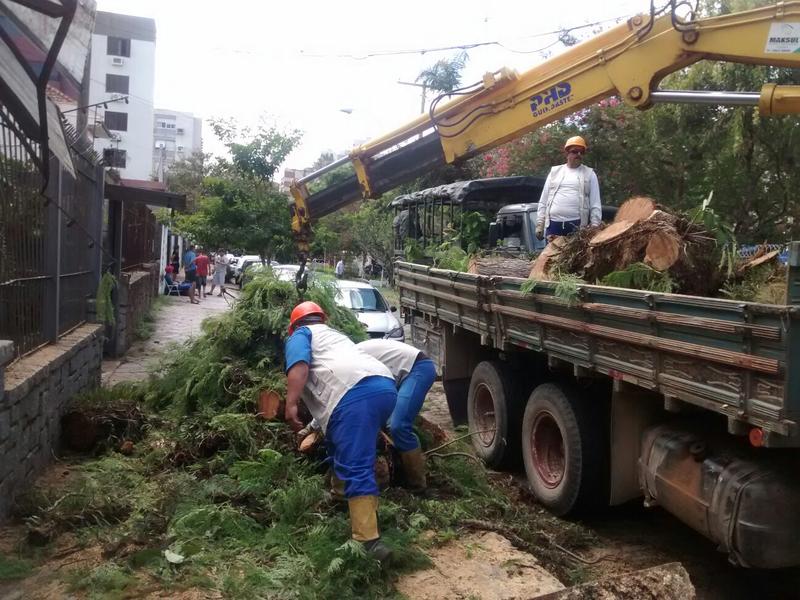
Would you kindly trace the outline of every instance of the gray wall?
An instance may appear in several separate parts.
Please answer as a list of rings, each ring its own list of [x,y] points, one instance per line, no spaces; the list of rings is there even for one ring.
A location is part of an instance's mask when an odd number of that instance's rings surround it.
[[[85,324],[51,344],[9,365],[14,353],[11,342],[0,341],[0,443],[0,521],[7,517],[17,494],[25,490],[58,453],[61,433],[60,420],[72,398],[76,395],[100,385],[103,337],[101,325]]]

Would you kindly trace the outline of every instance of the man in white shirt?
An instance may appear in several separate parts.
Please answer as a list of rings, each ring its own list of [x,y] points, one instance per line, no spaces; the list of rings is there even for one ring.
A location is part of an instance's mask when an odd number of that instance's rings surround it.
[[[538,205],[537,215],[536,238],[541,239],[567,235],[582,227],[599,225],[602,217],[599,184],[595,171],[581,163],[587,148],[585,140],[579,136],[573,136],[566,141],[564,148],[567,163],[552,167],[545,183]]]
[[[345,268],[344,261],[344,257],[343,257],[336,263],[335,268],[335,276],[340,279],[343,277]]]
[[[210,291],[210,295],[213,295],[215,287],[219,286],[220,290],[218,296],[223,296],[225,291],[225,283],[227,272],[227,268],[229,262],[224,250],[221,247],[212,258],[214,271],[213,272],[212,286]]]

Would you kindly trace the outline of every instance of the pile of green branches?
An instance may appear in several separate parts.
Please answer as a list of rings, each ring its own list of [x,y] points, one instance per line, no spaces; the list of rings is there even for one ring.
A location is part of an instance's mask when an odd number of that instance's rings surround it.
[[[258,419],[253,406],[258,389],[283,389],[283,344],[291,309],[300,299],[293,285],[261,276],[246,286],[241,299],[230,313],[205,323],[203,334],[172,353],[157,375],[137,389],[118,387],[103,395],[111,410],[116,402],[127,403],[135,396],[149,407],[146,432],[125,454],[106,447],[104,455],[78,460],[65,480],[35,489],[20,501],[18,512],[32,531],[45,532],[53,541],[68,532],[82,545],[102,545],[105,561],[100,565],[58,571],[66,587],[91,597],[132,597],[156,585],[161,590],[206,589],[230,598],[346,599],[388,597],[399,574],[429,565],[424,549],[453,539],[470,521],[495,524],[532,547],[543,564],[567,581],[577,567],[556,545],[580,548],[592,539],[581,527],[568,527],[529,503],[512,501],[513,490],[493,482],[481,464],[469,457],[469,439],[458,440],[447,449],[453,456],[429,459],[430,496],[422,499],[394,486],[383,492],[378,513],[382,534],[396,554],[390,565],[382,567],[351,539],[347,510],[331,498],[325,478],[327,467],[317,457],[298,454],[294,437],[284,423]],[[332,287],[314,286],[306,296],[324,306],[332,324],[357,340],[365,336],[353,314],[335,306]],[[36,549],[20,555],[45,569],[49,549]],[[420,429],[423,448],[432,446],[431,435]]]
[[[293,283],[280,281],[267,274],[260,274],[248,284],[232,310],[219,317],[205,320],[202,335],[172,350],[162,362],[162,368],[147,386],[145,398],[148,405],[157,410],[168,409],[179,414],[234,412],[252,412],[260,392],[266,390],[284,391],[285,379],[283,374],[284,356],[283,351],[291,310],[302,300],[311,300],[323,307],[329,317],[329,324],[357,342],[367,338],[364,329],[352,312],[335,304],[335,289],[332,283],[317,282],[311,285],[305,297],[301,298]]]

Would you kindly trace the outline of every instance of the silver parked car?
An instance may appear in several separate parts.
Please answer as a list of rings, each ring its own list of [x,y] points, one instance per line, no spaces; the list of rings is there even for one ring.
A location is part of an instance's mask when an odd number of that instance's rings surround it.
[[[389,306],[385,299],[375,287],[368,283],[348,280],[336,280],[337,290],[336,303],[353,311],[358,319],[365,327],[370,338],[376,338],[393,339],[399,341],[405,341],[405,334],[403,325],[396,316],[397,308]]]

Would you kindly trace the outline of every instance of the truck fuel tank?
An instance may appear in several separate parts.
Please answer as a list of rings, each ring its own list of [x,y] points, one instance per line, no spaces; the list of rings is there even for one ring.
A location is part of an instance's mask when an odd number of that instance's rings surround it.
[[[646,430],[643,435],[639,466],[640,483],[648,506],[659,505],[719,545],[719,550],[728,553],[730,561],[739,566],[757,568],[777,568],[800,565],[800,483],[794,457],[774,450],[746,448],[734,438],[697,433],[674,425],[659,425]]]

